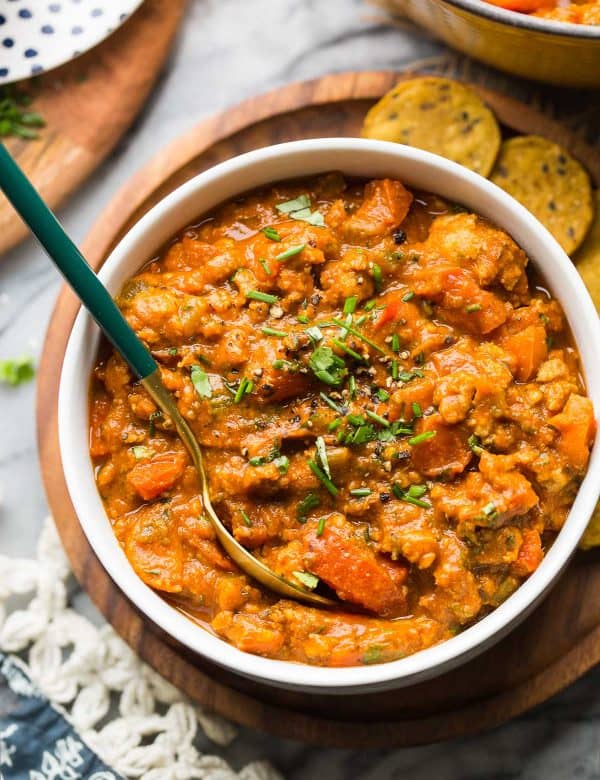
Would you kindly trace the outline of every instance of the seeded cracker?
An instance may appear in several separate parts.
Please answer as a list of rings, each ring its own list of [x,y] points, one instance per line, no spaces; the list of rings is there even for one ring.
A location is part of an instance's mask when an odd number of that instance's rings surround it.
[[[600,190],[596,190],[595,195],[595,218],[591,228],[584,242],[578,251],[574,259],[577,269],[582,277],[599,313],[600,313]],[[600,537],[600,516],[598,533]]]
[[[508,140],[503,143],[491,177],[492,181],[504,189],[519,201],[547,227],[568,254],[573,253],[585,238],[593,218],[592,195],[589,176],[580,164],[570,156],[564,148],[544,138],[537,136],[520,136]]]
[[[384,96],[367,114],[362,129],[363,137],[402,143],[436,153],[461,164],[484,176],[489,176],[500,147],[501,138],[499,126],[494,116],[474,91],[456,81],[434,77],[422,77],[400,83]]]

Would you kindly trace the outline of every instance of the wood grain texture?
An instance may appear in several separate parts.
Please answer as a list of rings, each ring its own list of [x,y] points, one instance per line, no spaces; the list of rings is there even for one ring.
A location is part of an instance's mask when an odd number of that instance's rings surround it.
[[[99,45],[80,57],[25,84],[23,89],[34,98],[33,108],[42,114],[47,123],[36,140],[26,141],[16,138],[6,138],[6,145],[49,205],[55,210],[81,185],[112,149],[140,111],[157,77],[169,51],[184,11],[187,0],[146,0],[126,23]],[[27,231],[4,197],[0,194],[0,255],[27,236]]]
[[[180,646],[143,618],[111,581],[90,548],[76,518],[63,477],[57,438],[57,393],[63,355],[78,305],[71,293],[63,289],[52,318],[39,371],[37,415],[41,464],[47,494],[60,534],[77,578],[106,618],[143,659],[192,698],[229,719],[275,734],[318,744],[354,747],[390,747],[428,743],[490,728],[540,703],[569,684],[600,660],[600,552],[578,553],[550,595],[520,627],[476,660],[438,679],[394,692],[346,697],[318,696],[281,691],[253,683],[213,666]],[[94,267],[99,267],[112,247],[135,220],[166,193],[196,173],[228,157],[266,144],[300,138],[357,134],[365,112],[375,99],[405,75],[388,72],[335,74],[316,81],[292,85],[248,101],[200,124],[158,155],[119,192],[89,233],[83,249]],[[597,153],[577,140],[566,136],[562,126],[504,96],[486,92],[485,96],[506,128],[545,134],[564,143],[587,164],[597,183],[600,179],[600,162]]]

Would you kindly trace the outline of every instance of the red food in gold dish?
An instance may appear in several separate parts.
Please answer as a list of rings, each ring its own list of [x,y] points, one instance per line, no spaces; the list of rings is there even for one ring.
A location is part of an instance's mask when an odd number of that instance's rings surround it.
[[[578,357],[558,303],[527,272],[527,256],[508,235],[482,218],[428,194],[408,191],[399,180],[346,181],[337,173],[306,181],[279,184],[232,200],[183,233],[126,284],[117,300],[127,319],[160,364],[161,375],[204,448],[215,508],[239,541],[284,577],[341,599],[339,610],[320,610],[266,593],[237,569],[220,548],[203,513],[196,474],[181,442],[119,356],[104,346],[93,373],[90,401],[90,444],[98,487],[115,533],[137,575],[193,619],[242,650],[272,658],[336,667],[390,661],[435,644],[468,627],[506,599],[537,567],[564,522],[586,469],[595,427],[593,410],[580,377]]]
[[[591,2],[568,2],[568,0],[485,0],[491,4],[506,9],[530,14],[534,16],[557,21],[579,24],[600,25],[600,0],[595,0]]]

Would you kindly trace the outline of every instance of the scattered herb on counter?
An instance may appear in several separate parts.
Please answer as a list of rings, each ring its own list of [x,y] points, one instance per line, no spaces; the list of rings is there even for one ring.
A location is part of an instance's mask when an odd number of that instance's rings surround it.
[[[33,358],[29,356],[22,356],[18,358],[0,360],[0,382],[14,386],[17,386],[33,379],[35,375],[35,368]]]
[[[44,127],[46,123],[42,116],[36,112],[25,110],[31,104],[31,96],[16,90],[10,86],[5,86],[0,89],[0,137],[13,136],[28,140],[39,138],[38,129]]]

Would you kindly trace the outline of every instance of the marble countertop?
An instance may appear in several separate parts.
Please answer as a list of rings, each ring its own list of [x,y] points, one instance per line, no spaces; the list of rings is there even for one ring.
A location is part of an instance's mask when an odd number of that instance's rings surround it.
[[[384,24],[381,13],[361,0],[191,0],[187,18],[168,64],[145,110],[115,151],[60,216],[74,239],[81,240],[118,187],[163,146],[203,117],[245,98],[288,82],[342,70],[400,68],[414,60],[441,55],[444,49],[420,33],[405,27]],[[222,754],[236,767],[256,758],[268,758],[290,780],[322,777],[331,780],[390,780],[409,777],[413,780],[487,780],[517,778],[555,780],[600,778],[600,670],[596,670],[543,706],[491,733],[450,743],[393,751],[361,751],[316,749],[245,730]],[[16,389],[0,387],[2,414],[0,448],[0,552],[16,556],[31,556],[47,508],[37,462],[34,408],[34,382]],[[34,242],[29,240],[0,260],[0,358],[23,354],[40,355],[46,326],[61,282],[56,272]],[[91,616],[94,612],[84,593],[75,594],[77,606]]]

